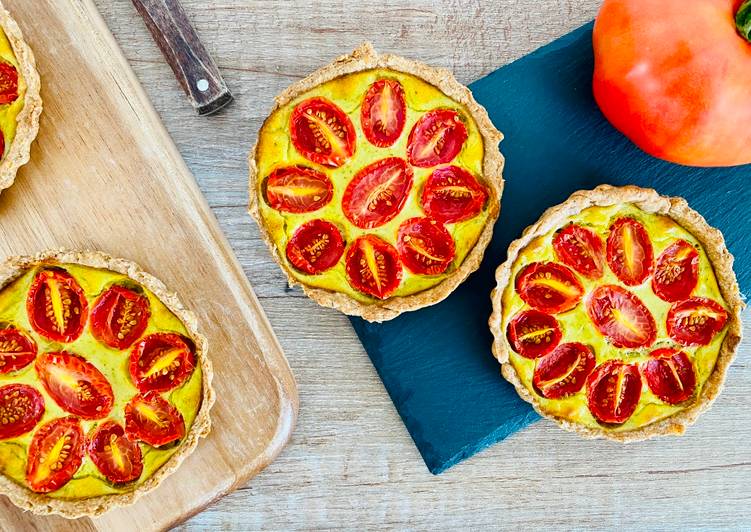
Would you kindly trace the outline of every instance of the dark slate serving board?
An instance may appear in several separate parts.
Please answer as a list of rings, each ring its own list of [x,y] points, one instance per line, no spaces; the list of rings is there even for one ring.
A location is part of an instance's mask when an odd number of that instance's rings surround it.
[[[703,169],[683,167],[660,161],[641,152],[607,122],[595,104],[591,91],[593,56],[591,40],[591,23],[470,85],[477,100],[486,107],[494,124],[507,136],[500,146],[506,158],[506,183],[500,218],[481,268],[441,304],[405,315],[384,324],[371,324],[353,317],[352,322],[430,471],[436,474],[539,419],[500,375],[499,366],[490,351],[492,338],[486,323],[491,312],[489,294],[494,285],[494,269],[505,260],[507,246],[547,208],[565,200],[572,192],[605,183],[616,185],[633,184],[651,187],[666,195],[680,195],[724,233],[729,248],[736,258],[736,271],[743,293],[751,290],[751,225],[747,222],[751,205],[751,165],[727,169]]]

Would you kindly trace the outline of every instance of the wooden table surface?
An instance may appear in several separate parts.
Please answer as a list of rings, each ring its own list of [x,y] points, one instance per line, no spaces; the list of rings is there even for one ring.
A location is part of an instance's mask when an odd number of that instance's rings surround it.
[[[437,529],[516,527],[615,528],[747,528],[751,526],[751,410],[748,405],[751,388],[751,343],[747,342],[729,373],[726,389],[716,403],[684,437],[623,445],[603,441],[589,442],[542,421],[437,477],[428,472],[347,319],[335,311],[319,307],[286,285],[246,211],[246,155],[275,96],[289,84],[368,39],[379,49],[412,57],[453,70],[460,81],[468,83],[595,17],[599,0],[383,0],[375,10],[371,2],[324,0],[181,0],[207,47],[214,55],[238,101],[216,117],[196,117],[130,1],[95,0],[189,165],[273,323],[300,385],[300,419],[290,445],[272,465],[243,488],[221,500],[185,524],[184,529],[396,528]]]

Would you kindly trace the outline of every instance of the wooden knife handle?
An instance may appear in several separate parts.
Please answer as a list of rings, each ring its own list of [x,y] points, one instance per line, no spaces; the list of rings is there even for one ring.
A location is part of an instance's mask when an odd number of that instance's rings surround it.
[[[229,104],[233,98],[217,66],[201,42],[178,0],[132,0],[137,10],[141,15],[185,92],[200,115],[209,115]]]

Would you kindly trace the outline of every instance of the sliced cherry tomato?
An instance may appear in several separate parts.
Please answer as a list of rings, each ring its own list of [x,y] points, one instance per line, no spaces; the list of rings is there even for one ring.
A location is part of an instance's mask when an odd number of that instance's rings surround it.
[[[306,100],[297,105],[291,115],[291,138],[295,147],[302,156],[313,162],[324,166],[336,168],[341,166],[354,154],[356,145],[356,135],[354,127],[348,116],[334,103],[324,98],[318,97]]]
[[[641,223],[631,218],[620,218],[611,226],[609,236],[607,240],[607,262],[619,280],[628,286],[635,286],[643,283],[652,272],[653,264],[653,248],[647,232]]]
[[[298,213],[304,213],[316,211],[329,203],[333,195],[333,185],[328,176],[321,172],[301,165],[278,168],[267,177],[264,186],[264,192],[267,203],[273,208],[281,212]]]
[[[301,272],[313,275],[321,273],[335,266],[343,254],[345,246],[343,238],[338,228],[330,222],[320,219],[315,219],[301,225],[294,233],[287,246],[286,251],[287,258],[292,265]]]
[[[111,386],[104,375],[92,364],[78,355],[63,351],[43,354],[36,358],[35,369],[46,391],[59,406],[68,412],[90,420],[106,417],[111,410],[114,402],[114,394]]]
[[[728,319],[728,313],[721,305],[711,299],[699,297],[694,297],[672,305],[667,316],[667,332],[672,339],[685,346],[709,345],[716,334],[722,330]]]
[[[649,387],[652,392],[666,403],[674,405],[683,402],[693,395],[696,384],[696,378],[692,362],[684,352],[668,348],[661,348],[651,352],[649,360],[642,365],[642,371]]]
[[[91,313],[91,332],[95,338],[109,347],[120,350],[126,349],[142,335],[147,326],[150,315],[149,301],[145,296],[123,286],[113,285],[101,294],[93,306]]]
[[[117,484],[129,482],[139,478],[143,470],[142,454],[138,443],[132,440],[126,435],[123,427],[115,421],[107,420],[92,431],[88,436],[87,450],[89,456],[98,469],[111,482]]]
[[[33,387],[23,384],[14,383],[0,387],[0,440],[17,437],[32,430],[41,419],[45,410],[44,400],[41,394]]]
[[[48,339],[59,342],[71,342],[77,339],[83,331],[87,319],[88,305],[82,289],[73,277],[64,270],[56,269],[47,269],[37,273],[31,285],[26,304],[30,323],[35,331]]]
[[[507,328],[507,338],[514,351],[526,358],[533,359],[541,357],[553,351],[560,342],[562,335],[560,327],[556,319],[552,316],[536,310],[527,310],[514,315]]]
[[[35,358],[37,354],[37,346],[35,341],[30,337],[22,333],[17,329],[13,327],[0,330],[0,374],[9,373],[23,368],[30,364]]]
[[[437,109],[425,113],[416,123],[410,133],[408,141],[408,157],[411,164],[417,167],[427,168],[450,162],[459,154],[468,136],[466,127],[458,113],[450,109]]]
[[[378,147],[387,147],[393,145],[402,134],[406,119],[406,103],[403,89],[400,83],[395,80],[381,79],[372,84],[365,95],[361,109],[361,124],[363,132],[370,143]]]
[[[656,327],[654,319],[649,310],[636,295],[617,285],[605,285],[597,288],[588,296],[586,303],[588,315],[602,335],[607,337],[614,346],[620,348],[633,348],[646,347],[652,345],[656,338]]]
[[[134,383],[140,392],[157,391],[166,391],[182,385],[189,377],[195,367],[196,359],[194,351],[182,336],[172,333],[156,333],[147,336],[138,342],[131,351],[129,370]]]
[[[455,244],[451,235],[441,223],[427,218],[411,218],[402,223],[398,231],[397,246],[401,260],[408,270],[419,275],[435,275],[443,273],[449,266],[455,255]]]
[[[473,218],[481,211],[487,200],[488,196],[487,189],[477,181],[471,173],[457,166],[446,166],[434,170],[427,180],[422,193],[422,206],[428,216],[444,223],[455,223]]]
[[[29,449],[26,475],[27,483],[34,492],[47,493],[57,490],[68,482],[78,470],[83,460],[85,443],[83,431],[79,421],[75,416],[53,419],[41,426],[33,436]]]
[[[539,359],[535,368],[533,378],[533,385],[536,392],[543,397],[550,399],[557,399],[570,396],[578,392],[584,387],[586,379],[596,365],[596,360],[593,351],[585,345],[580,343],[564,343],[555,348],[551,353]]]
[[[652,281],[652,288],[656,295],[665,301],[674,302],[688,298],[698,282],[699,252],[693,246],[684,240],[678,240],[665,249],[657,260],[654,275]]]
[[[619,360],[610,360],[598,366],[587,380],[587,392],[588,406],[591,413],[600,423],[611,424],[622,424],[635,412],[641,395],[642,382],[638,369],[635,365],[626,364]]]
[[[142,441],[154,447],[158,447],[182,438],[185,434],[185,427],[183,418],[178,410],[156,392],[135,395],[125,407],[125,432],[131,440]]]
[[[526,265],[516,278],[515,287],[520,296],[526,303],[540,311],[553,314],[567,311],[575,307],[581,299],[584,293],[584,289],[581,283],[570,269],[562,265],[551,262],[537,262]]]
[[[16,68],[9,63],[0,61],[0,104],[3,105],[12,103],[18,99],[18,73]]]
[[[580,225],[571,224],[557,232],[553,240],[553,246],[556,256],[559,260],[579,273],[590,279],[600,279],[604,273],[605,257],[604,246],[601,238],[593,231]]]
[[[386,299],[398,288],[402,277],[402,266],[396,249],[388,243],[374,235],[366,235],[355,240],[348,250],[346,258],[346,272],[349,283],[357,290],[380,299]]]
[[[365,229],[371,229],[383,225],[398,215],[406,201],[413,182],[413,171],[402,158],[390,157],[371,164],[359,171],[348,184],[342,200],[342,207],[345,215],[355,226]]]

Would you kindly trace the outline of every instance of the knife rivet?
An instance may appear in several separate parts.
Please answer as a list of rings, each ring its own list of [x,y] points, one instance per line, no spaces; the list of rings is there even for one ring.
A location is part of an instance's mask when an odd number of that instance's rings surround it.
[[[206,92],[209,88],[209,84],[208,80],[204,79],[199,79],[196,85],[199,91],[204,92]]]

